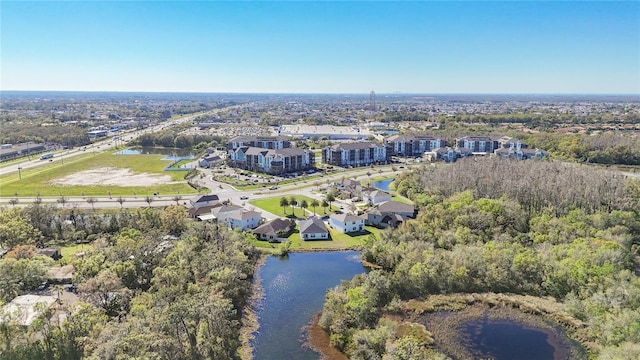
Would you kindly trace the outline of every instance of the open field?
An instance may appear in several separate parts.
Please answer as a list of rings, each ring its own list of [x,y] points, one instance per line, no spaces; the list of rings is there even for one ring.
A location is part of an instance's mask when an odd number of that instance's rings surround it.
[[[0,197],[20,197],[41,195],[42,196],[93,196],[110,194],[114,196],[145,195],[150,195],[154,193],[171,194],[187,194],[197,192],[183,180],[185,172],[177,172],[163,171],[169,162],[160,160],[165,155],[114,155],[110,153],[86,154],[67,162],[55,161],[41,167],[24,170],[20,173],[13,173],[0,177]]]

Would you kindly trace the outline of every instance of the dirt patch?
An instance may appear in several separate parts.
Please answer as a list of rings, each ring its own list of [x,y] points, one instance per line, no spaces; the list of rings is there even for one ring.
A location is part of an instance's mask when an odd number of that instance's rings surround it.
[[[98,185],[127,187],[128,186],[152,186],[172,183],[172,178],[168,175],[150,174],[144,173],[134,174],[130,169],[112,168],[106,167],[78,172],[50,182],[54,185],[69,186],[93,186]]]
[[[330,339],[329,334],[318,324],[321,314],[317,313],[314,317],[309,325],[305,329],[307,340],[304,346],[320,354],[320,360],[348,360],[348,357],[342,353],[330,343]]]

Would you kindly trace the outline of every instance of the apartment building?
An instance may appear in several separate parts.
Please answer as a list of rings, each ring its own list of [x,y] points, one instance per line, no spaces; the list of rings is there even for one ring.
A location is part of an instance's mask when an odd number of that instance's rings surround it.
[[[429,152],[442,147],[446,146],[446,140],[429,135],[421,135],[409,134],[407,135],[394,135],[387,138],[384,141],[387,153],[391,156],[410,156],[415,157],[422,156],[425,152]]]
[[[270,149],[254,147],[241,147],[233,150],[229,150],[228,162],[230,166],[243,169],[270,174],[282,174],[307,170],[313,168],[315,164],[315,156],[312,151],[298,148],[292,148]]]
[[[234,150],[241,147],[254,147],[268,149],[282,149],[291,147],[291,143],[288,137],[280,136],[238,136],[231,139],[227,144],[227,150]]]
[[[465,148],[469,150],[475,155],[489,154],[493,153],[495,149],[494,145],[494,141],[491,137],[487,136],[477,136],[466,136],[455,140],[457,145],[457,146],[461,148]]]
[[[366,166],[372,164],[386,163],[388,160],[388,155],[384,144],[380,144],[368,141],[360,141],[358,142],[351,142],[338,144],[324,148],[322,152],[322,161],[327,164],[343,167],[353,167]]]

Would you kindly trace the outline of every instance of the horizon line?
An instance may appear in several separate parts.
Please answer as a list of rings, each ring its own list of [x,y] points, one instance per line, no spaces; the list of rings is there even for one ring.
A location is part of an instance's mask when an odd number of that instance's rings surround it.
[[[157,91],[135,90],[11,90],[13,89],[6,90],[0,89],[0,93],[6,92],[25,93],[29,92],[70,93],[137,93],[160,94],[222,94],[245,95],[370,95],[372,91],[362,92],[240,92],[232,91],[228,92],[220,91]],[[636,96],[640,97],[640,92],[636,93],[617,93],[565,92],[463,92],[408,92],[397,91],[393,92],[375,92],[375,95],[509,95],[513,96],[542,95],[552,95],[573,96],[577,95],[604,96]]]

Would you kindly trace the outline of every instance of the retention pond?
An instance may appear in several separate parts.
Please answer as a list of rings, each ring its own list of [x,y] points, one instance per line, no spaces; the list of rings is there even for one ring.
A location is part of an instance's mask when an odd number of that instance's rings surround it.
[[[360,253],[355,251],[330,252],[291,253],[287,258],[269,257],[259,271],[263,293],[263,298],[257,309],[259,328],[252,342],[255,360],[286,359],[304,360],[309,359],[318,359],[319,355],[303,346],[303,330],[311,321],[314,315],[322,309],[327,289],[337,286],[343,280],[350,280],[357,274],[366,272],[360,261]]]

